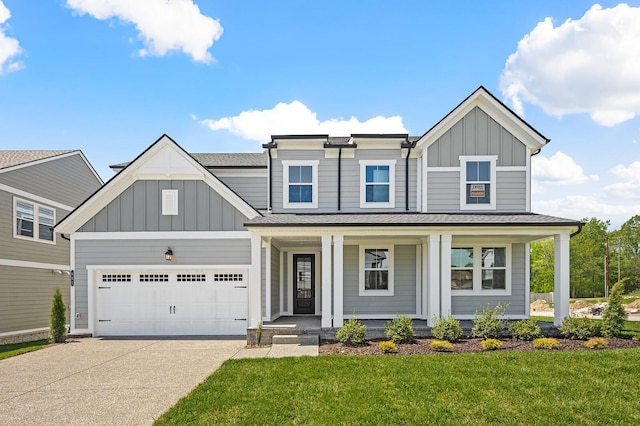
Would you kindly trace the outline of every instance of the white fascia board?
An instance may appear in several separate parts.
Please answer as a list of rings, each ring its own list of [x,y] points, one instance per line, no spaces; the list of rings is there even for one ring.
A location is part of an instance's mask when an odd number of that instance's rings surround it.
[[[200,270],[233,271],[242,270],[247,273],[252,265],[240,264],[238,265],[87,265],[86,268],[91,274],[97,271],[143,271],[156,270],[177,271],[175,270],[186,271]]]
[[[277,149],[282,150],[324,150],[324,144],[327,140],[326,138],[314,139],[306,139],[302,138],[300,139],[274,139],[277,145]]]
[[[520,122],[519,118],[512,113],[494,99],[481,88],[452,111],[440,122],[426,134],[421,137],[416,143],[416,147],[424,149],[434,142],[475,107],[479,107],[499,124],[511,133],[528,147],[536,150],[541,148],[548,142],[528,126]]]
[[[76,231],[85,223],[94,216],[134,182],[138,179],[152,178],[157,179],[179,178],[202,179],[231,204],[249,219],[259,216],[259,213],[201,165],[176,145],[170,138],[165,135],[148,148],[146,152],[121,172],[115,176],[93,196],[54,227],[57,233],[70,234]],[[154,157],[163,150],[168,153],[168,160],[181,162],[179,173],[173,176],[174,170],[164,164],[153,164]],[[191,173],[187,169],[187,165],[191,165]],[[178,156],[172,155],[177,152]]]
[[[75,208],[70,206],[69,206],[25,191],[0,183],[0,190],[8,192],[23,198],[26,198],[32,201],[47,205],[47,206],[56,208],[70,212]]]
[[[65,271],[70,271],[70,265],[55,264],[36,262],[25,261],[8,259],[0,259],[0,266],[21,267],[25,268],[46,269]]]
[[[76,240],[141,240],[164,239],[186,239],[191,240],[198,239],[205,239],[209,240],[216,239],[251,239],[251,234],[247,231],[161,231],[157,232],[79,232],[72,234],[72,238]]]

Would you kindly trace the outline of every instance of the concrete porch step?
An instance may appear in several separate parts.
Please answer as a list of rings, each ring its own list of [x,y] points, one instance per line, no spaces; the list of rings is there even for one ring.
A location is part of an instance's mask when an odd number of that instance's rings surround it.
[[[289,344],[312,345],[319,345],[319,335],[315,334],[292,334],[290,335],[274,335],[272,338],[272,344]]]

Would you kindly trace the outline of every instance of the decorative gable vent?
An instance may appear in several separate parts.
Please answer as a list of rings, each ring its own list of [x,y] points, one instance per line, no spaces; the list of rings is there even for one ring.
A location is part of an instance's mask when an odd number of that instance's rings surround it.
[[[162,215],[178,215],[178,190],[173,189],[169,190],[162,190]]]

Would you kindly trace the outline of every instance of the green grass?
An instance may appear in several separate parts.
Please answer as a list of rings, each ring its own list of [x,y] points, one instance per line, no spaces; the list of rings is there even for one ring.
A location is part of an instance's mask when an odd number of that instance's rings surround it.
[[[0,345],[0,360],[4,359],[25,353],[33,351],[38,350],[49,344],[49,341],[45,339],[35,341],[18,343],[12,344]]]
[[[155,425],[274,425],[293,424],[316,425],[415,425],[562,424],[638,424],[640,417],[637,367],[640,363],[640,349],[550,352],[508,352],[414,356],[384,356],[372,357],[340,356],[239,360],[230,360],[191,393],[156,421]]]

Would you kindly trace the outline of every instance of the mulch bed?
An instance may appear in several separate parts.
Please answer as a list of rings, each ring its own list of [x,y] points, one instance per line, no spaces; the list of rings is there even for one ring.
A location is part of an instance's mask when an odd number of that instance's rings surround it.
[[[481,348],[481,343],[482,339],[476,338],[469,338],[467,339],[462,339],[453,344],[453,349],[449,352],[438,352],[433,350],[428,346],[433,339],[416,339],[415,343],[407,344],[397,344],[397,352],[392,354],[383,354],[377,345],[384,339],[371,340],[362,345],[354,347],[347,346],[341,343],[323,341],[319,347],[319,355],[409,355],[434,354],[469,353],[483,352]],[[530,341],[515,341],[511,339],[500,339],[504,346],[494,352],[515,351],[528,351],[535,350]],[[612,338],[607,338],[607,349],[623,349],[640,347],[640,341],[628,339]],[[558,339],[559,345],[559,350],[597,350],[584,347],[584,341],[564,339]]]

